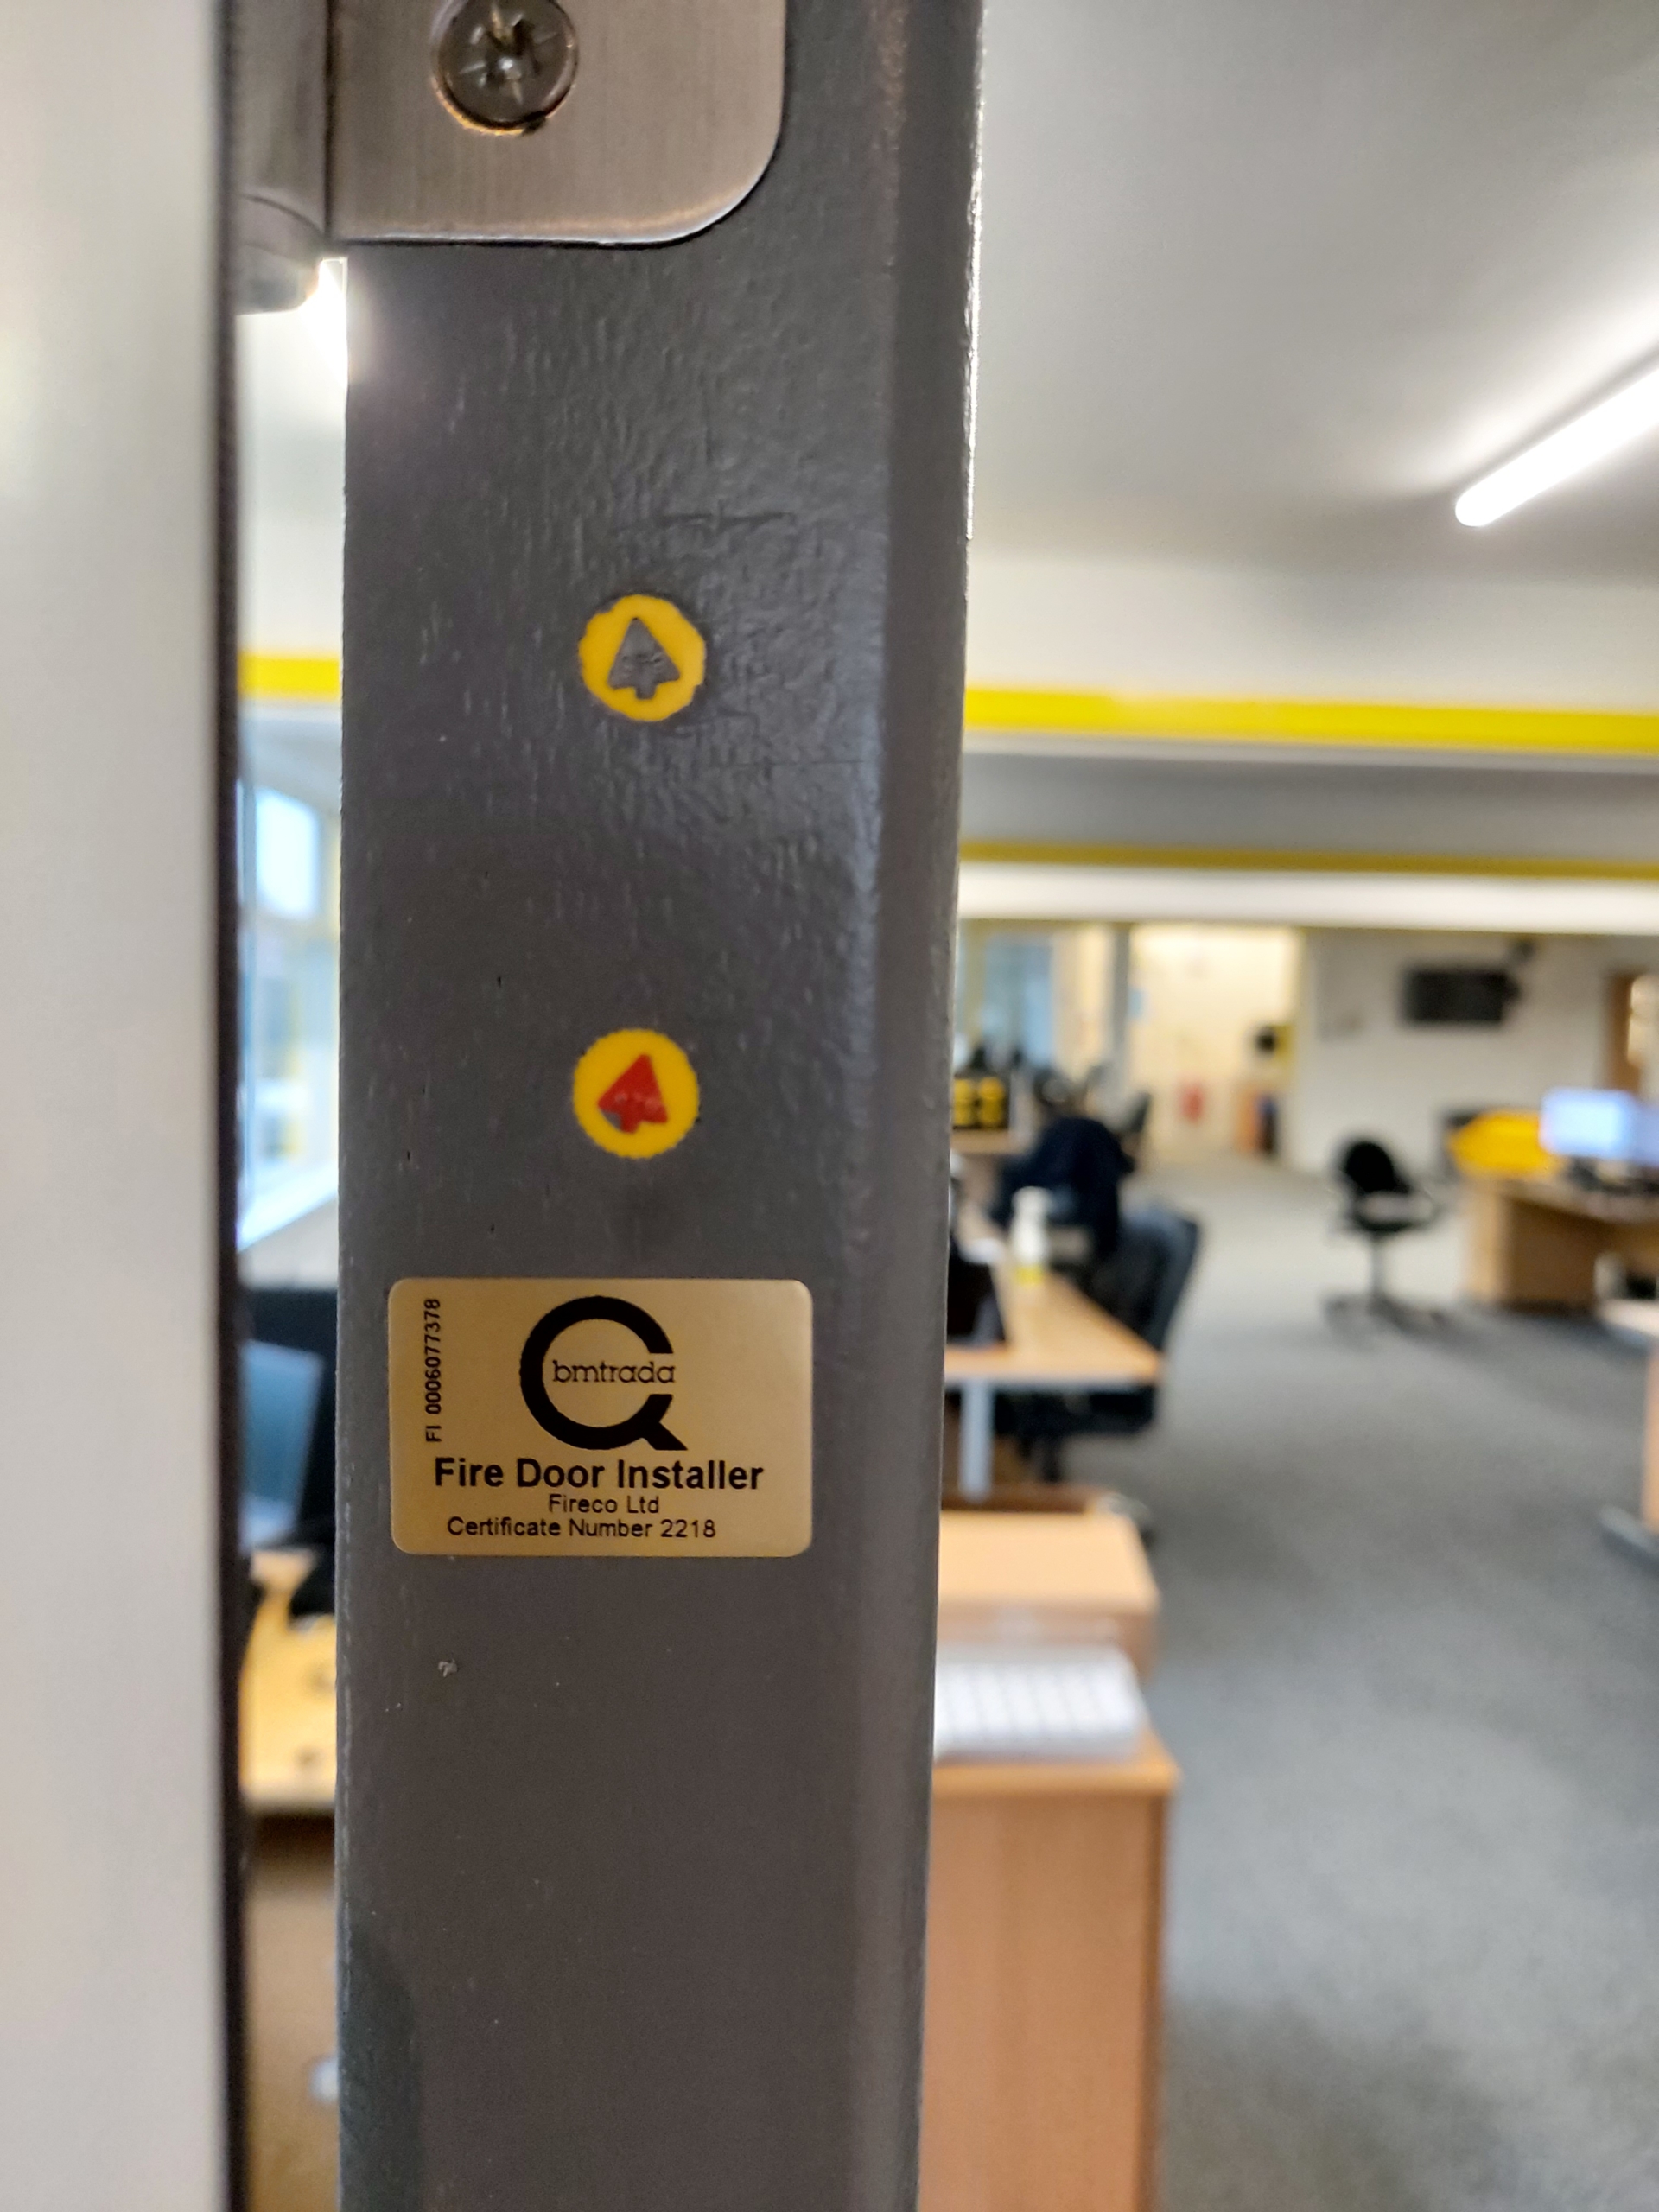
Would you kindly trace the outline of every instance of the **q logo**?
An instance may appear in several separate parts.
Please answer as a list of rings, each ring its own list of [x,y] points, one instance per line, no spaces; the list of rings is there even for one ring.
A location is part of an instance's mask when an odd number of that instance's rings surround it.
[[[613,1425],[596,1426],[579,1422],[563,1412],[550,1397],[545,1376],[547,1356],[556,1338],[582,1321],[602,1320],[616,1323],[634,1335],[649,1353],[672,1357],[672,1345],[660,1325],[639,1306],[608,1295],[592,1295],[571,1300],[552,1309],[536,1324],[524,1342],[519,1366],[520,1387],[526,1406],[537,1424],[552,1436],[568,1444],[594,1450],[621,1446],[638,1440],[666,1450],[683,1450],[683,1443],[662,1425],[672,1402],[672,1393],[656,1393],[647,1397],[636,1412]],[[573,1365],[570,1377],[586,1382],[620,1379],[608,1362],[589,1362]]]

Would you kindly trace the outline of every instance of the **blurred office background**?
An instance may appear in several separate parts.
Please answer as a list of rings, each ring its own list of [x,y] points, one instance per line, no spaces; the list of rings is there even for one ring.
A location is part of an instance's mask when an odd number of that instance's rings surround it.
[[[1541,1147],[1540,1109],[1556,1091],[1652,1093],[1659,906],[1659,436],[1482,530],[1456,521],[1453,501],[1482,473],[1648,366],[1659,349],[1658,20],[1639,3],[1360,7],[990,3],[987,26],[980,367],[966,683],[956,1058],[978,1081],[953,1138],[963,1189],[983,1202],[1043,1132],[1039,1078],[1058,1077],[1067,1114],[1125,1136],[1124,1217],[1197,1224],[1202,1243],[1153,1350],[1163,1364],[1135,1421],[1081,1403],[1070,1432],[996,1433],[995,1480],[1034,1483],[1051,1445],[1065,1489],[1132,1506],[1162,1606],[1146,1707],[1182,1778],[1173,1819],[1164,2016],[1137,2014],[1167,2212],[1550,2212],[1568,2202],[1635,2212],[1659,2199],[1648,2053],[1659,2036],[1659,1783],[1649,1723],[1659,1667],[1659,1581],[1599,1532],[1604,1506],[1639,1519],[1659,1207],[1639,1145],[1583,1161]],[[325,1290],[333,1281],[341,346],[336,289],[311,309],[245,324],[244,1247],[251,1285]],[[276,2069],[296,2141],[330,2095],[326,1916],[307,1920],[304,1842],[265,1891],[264,1973],[313,2010]],[[1120,2166],[1032,2179],[1024,2205],[1150,2203],[1157,2159],[1141,2141]],[[288,2192],[268,2173],[257,2212],[307,2212],[331,2184],[314,2145]],[[1337,1169],[1361,1141],[1386,1154],[1401,1187],[1360,1191]],[[1123,1288],[1077,1264],[1067,1281],[1124,1326]],[[1399,1310],[1364,1303],[1376,1262]]]

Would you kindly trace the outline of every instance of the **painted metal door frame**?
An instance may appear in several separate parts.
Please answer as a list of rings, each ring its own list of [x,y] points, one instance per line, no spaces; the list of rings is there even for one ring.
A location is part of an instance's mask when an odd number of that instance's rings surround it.
[[[914,2199],[937,1523],[951,954],[961,705],[970,223],[978,32],[972,0],[791,0],[786,106],[779,149],[750,198],[702,235],[653,248],[423,244],[353,249],[345,652],[342,1171],[342,2138],[348,2212],[429,2212],[440,2206],[894,2212]],[[814,1298],[814,1540],[797,1559],[444,1559],[398,1553],[388,1526],[387,1294],[414,1275],[800,1280]],[[702,1112],[690,1137],[659,1158],[619,1160],[591,1142],[571,1109],[574,1066],[596,1037],[634,1025],[669,1034],[696,1065]],[[671,600],[708,641],[707,679],[684,714],[658,726],[612,715],[582,684],[577,644],[594,612],[631,590]]]

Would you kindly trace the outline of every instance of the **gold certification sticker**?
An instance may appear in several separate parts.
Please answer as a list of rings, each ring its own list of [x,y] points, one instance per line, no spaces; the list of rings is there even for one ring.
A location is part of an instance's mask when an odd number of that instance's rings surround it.
[[[673,1558],[789,1556],[806,1549],[811,1536],[811,1296],[798,1281],[432,1278],[400,1281],[389,1299],[391,1531],[402,1551],[452,1556]]]

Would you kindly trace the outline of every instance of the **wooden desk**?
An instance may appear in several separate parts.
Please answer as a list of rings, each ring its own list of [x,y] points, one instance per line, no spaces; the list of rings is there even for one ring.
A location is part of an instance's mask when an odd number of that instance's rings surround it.
[[[1154,2199],[1160,2056],[1161,1928],[1166,1813],[1179,1776],[1165,1749],[1150,1734],[1135,1760],[1111,1764],[947,1765],[936,1768],[927,1955],[920,2212],[1147,2212]]]
[[[1602,1317],[1613,1325],[1645,1338],[1649,1344],[1642,1471],[1638,1512],[1633,1515],[1623,1507],[1610,1507],[1603,1510],[1600,1524],[1610,1537],[1651,1567],[1659,1567],[1659,1301],[1621,1300],[1605,1302],[1599,1309]]]
[[[256,1555],[253,1572],[263,1592],[245,1654],[240,1688],[240,1763],[244,1801],[249,1810],[260,1815],[330,1813],[335,1795],[335,1621],[329,1616],[294,1622],[289,1618],[289,1600],[309,1567],[308,1554],[264,1553]]]
[[[982,1157],[999,1158],[1009,1157],[1028,1147],[1032,1141],[1030,1137],[1017,1135],[1011,1129],[990,1130],[977,1128],[953,1129],[950,1135],[950,1150],[965,1158]]]
[[[1659,1274],[1659,1198],[1582,1190],[1563,1181],[1470,1179],[1464,1185],[1465,1291],[1473,1300],[1500,1306],[1591,1308],[1595,1301],[1595,1264],[1603,1253],[1614,1253]]]
[[[332,1811],[335,1788],[335,1624],[332,1617],[290,1622],[287,1605],[310,1562],[305,1554],[257,1554],[254,1573],[264,1592],[249,1640],[241,1681],[241,1766],[244,1803],[255,1820],[250,1841],[245,1920],[248,2003],[249,2212],[335,2212],[338,2108],[334,2101],[335,1993]]]
[[[1027,1150],[1033,1140],[1030,1135],[1016,1135],[1013,1130],[952,1129],[950,1146],[953,1157],[961,1163],[961,1181],[964,1195],[979,1205],[989,1205],[995,1191],[1001,1161]]]
[[[1159,1599],[1138,1530],[1122,1514],[1105,1510],[1052,1514],[950,1511],[942,1517],[939,1562],[939,1641],[963,1643],[1032,1641],[1116,1643],[1124,1649],[1143,1680],[1152,1668]]]
[[[333,1819],[277,1816],[259,1821],[251,1840],[245,1904],[245,1946],[248,2012],[247,2052],[249,2212],[336,2212],[338,2146]]]
[[[1050,1274],[1036,1285],[1019,1284],[1006,1266],[996,1270],[996,1288],[1007,1337],[1005,1344],[986,1346],[949,1345],[944,1352],[944,1382],[963,1394],[958,1488],[968,1497],[983,1497],[990,1490],[994,1397],[998,1389],[1058,1392],[1107,1390],[1153,1384],[1161,1374],[1161,1357],[1063,1278]]]

